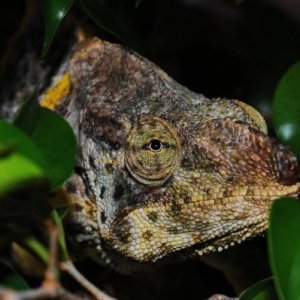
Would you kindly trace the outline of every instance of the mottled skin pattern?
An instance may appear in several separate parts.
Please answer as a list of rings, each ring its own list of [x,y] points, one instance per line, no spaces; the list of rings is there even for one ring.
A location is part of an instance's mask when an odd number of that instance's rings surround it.
[[[142,267],[174,259],[216,251],[220,251],[263,232],[266,228],[268,211],[273,201],[280,196],[297,195],[300,185],[297,181],[298,168],[296,158],[289,148],[267,136],[264,120],[255,110],[237,100],[210,99],[190,91],[177,83],[155,65],[126,48],[94,38],[86,40],[75,49],[66,70],[70,77],[71,87],[69,94],[61,99],[56,110],[65,117],[74,129],[79,145],[76,171],[65,187],[72,205],[68,221],[73,232],[70,236],[83,247],[92,249],[95,257],[122,272],[138,271]]]

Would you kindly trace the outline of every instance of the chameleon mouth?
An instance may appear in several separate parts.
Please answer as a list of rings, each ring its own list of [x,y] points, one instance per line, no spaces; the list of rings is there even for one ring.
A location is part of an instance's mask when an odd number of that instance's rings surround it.
[[[200,256],[211,253],[216,252],[221,252],[228,249],[230,247],[232,247],[243,242],[252,238],[249,233],[250,232],[258,225],[262,223],[257,223],[259,224],[253,224],[252,226],[234,230],[231,232],[211,239],[203,244],[197,244],[193,246],[190,250],[194,250],[192,252]],[[261,231],[258,232],[256,227],[256,236],[263,233],[266,230],[262,228]]]
[[[195,255],[202,256],[207,254],[225,251],[231,247],[241,244],[245,241],[250,240],[258,236],[264,236],[268,226],[268,218],[263,219],[265,220],[248,225],[243,228],[238,228],[231,231],[215,237],[208,240],[204,242],[200,242],[193,245],[187,248],[178,251],[171,254],[172,259],[176,258],[180,259],[183,257],[194,257]],[[281,197],[295,197],[300,201],[300,190],[296,193],[294,192],[288,193],[285,195],[281,195],[278,199]]]
[[[219,236],[217,236],[209,240],[204,243],[200,243],[193,246],[189,249],[189,251],[200,256],[211,253],[216,252],[220,252],[243,242],[264,234],[267,229],[268,225],[268,214],[267,217],[259,222],[254,223],[250,225],[249,224],[243,228],[238,228]],[[297,184],[299,190],[296,193],[295,191],[282,195],[272,201],[275,201],[283,197],[294,197],[300,200],[300,183]]]
[[[243,188],[234,191],[226,198],[223,193],[215,200],[198,197],[187,199],[192,202],[174,204],[168,202],[163,204],[151,202],[146,206],[134,208],[114,224],[114,240],[110,242],[113,248],[127,257],[140,262],[158,262],[165,258],[185,255],[190,256],[194,254],[202,255],[212,252],[219,252],[261,234],[268,228],[268,212],[273,201],[280,197],[296,197],[300,192],[300,182],[290,186],[278,185],[262,188],[257,187]],[[260,190],[260,195],[255,193]]]

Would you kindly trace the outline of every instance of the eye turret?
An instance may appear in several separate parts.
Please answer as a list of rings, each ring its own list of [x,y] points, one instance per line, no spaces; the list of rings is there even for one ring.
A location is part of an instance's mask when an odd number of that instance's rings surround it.
[[[161,118],[142,115],[136,125],[129,134],[125,147],[125,159],[126,165],[129,171],[134,178],[141,183],[151,186],[158,186],[164,183],[173,173],[179,166],[182,158],[182,153],[181,142],[178,130],[169,122]]]

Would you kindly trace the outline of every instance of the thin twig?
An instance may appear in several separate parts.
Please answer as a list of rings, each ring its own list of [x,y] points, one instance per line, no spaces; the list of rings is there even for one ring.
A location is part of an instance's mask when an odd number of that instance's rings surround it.
[[[60,263],[61,270],[65,271],[92,295],[98,300],[117,300],[103,292],[94,285],[89,281],[79,272],[71,261],[66,261]]]
[[[27,291],[22,291],[20,292],[8,289],[4,289],[0,290],[0,299],[3,300],[32,300],[48,298],[52,298],[68,300],[82,300],[82,298],[67,291],[64,288],[60,287],[56,289],[50,288],[50,289],[42,286],[36,289],[32,289]]]
[[[59,234],[58,229],[52,219],[47,219],[46,225],[49,235],[49,252],[48,263],[41,286],[38,288],[25,291],[16,291],[9,289],[0,289],[0,300],[34,300],[47,298],[51,298],[69,300],[78,300],[82,298],[64,289],[58,280],[58,238]],[[79,272],[71,261],[60,262],[61,270],[65,271],[83,287],[86,291],[90,293],[92,297],[98,300],[117,300],[109,296],[100,290],[90,282]]]
[[[43,281],[42,286],[48,289],[57,289],[60,285],[57,279],[58,273],[57,263],[58,241],[58,231],[57,227],[52,220],[53,219],[48,219],[46,223],[49,235],[49,255],[48,264]]]
[[[68,300],[78,300],[83,299],[69,292],[62,287],[58,281],[58,261],[57,257],[58,251],[58,228],[52,220],[51,218],[46,221],[46,225],[49,235],[49,252],[48,263],[47,268],[45,272],[43,282],[39,288],[22,291],[16,291],[9,289],[0,289],[0,300],[32,300],[48,298],[52,298]]]

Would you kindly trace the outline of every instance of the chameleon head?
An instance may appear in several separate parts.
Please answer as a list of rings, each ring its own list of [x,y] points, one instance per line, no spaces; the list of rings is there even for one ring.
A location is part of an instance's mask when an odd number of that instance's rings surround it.
[[[66,101],[70,101],[69,110],[65,115],[75,129],[80,147],[77,163],[85,170],[86,192],[95,207],[99,237],[110,250],[137,262],[155,262],[174,254],[187,255],[221,250],[263,232],[267,226],[268,212],[273,200],[281,196],[298,194],[300,185],[297,181],[298,167],[296,158],[290,149],[267,135],[265,122],[259,113],[247,105],[235,100],[209,99],[188,90],[174,81],[149,61],[120,46],[94,39],[84,42],[74,53],[69,66],[69,71],[73,89]]]
[[[300,186],[297,182],[297,160],[289,149],[268,136],[258,129],[230,118],[212,119],[200,122],[197,126],[181,129],[164,119],[142,116],[129,134],[125,146],[125,159],[127,170],[136,181],[144,186],[143,193],[132,194],[126,213],[122,212],[120,217],[115,219],[113,227],[117,229],[114,244],[120,246],[120,250],[135,259],[142,261],[153,261],[175,252],[181,252],[186,256],[190,251],[201,254],[212,251],[220,251],[260,233],[266,229],[268,212],[272,201],[281,196],[290,195],[297,196]],[[164,124],[154,128],[154,124]]]

